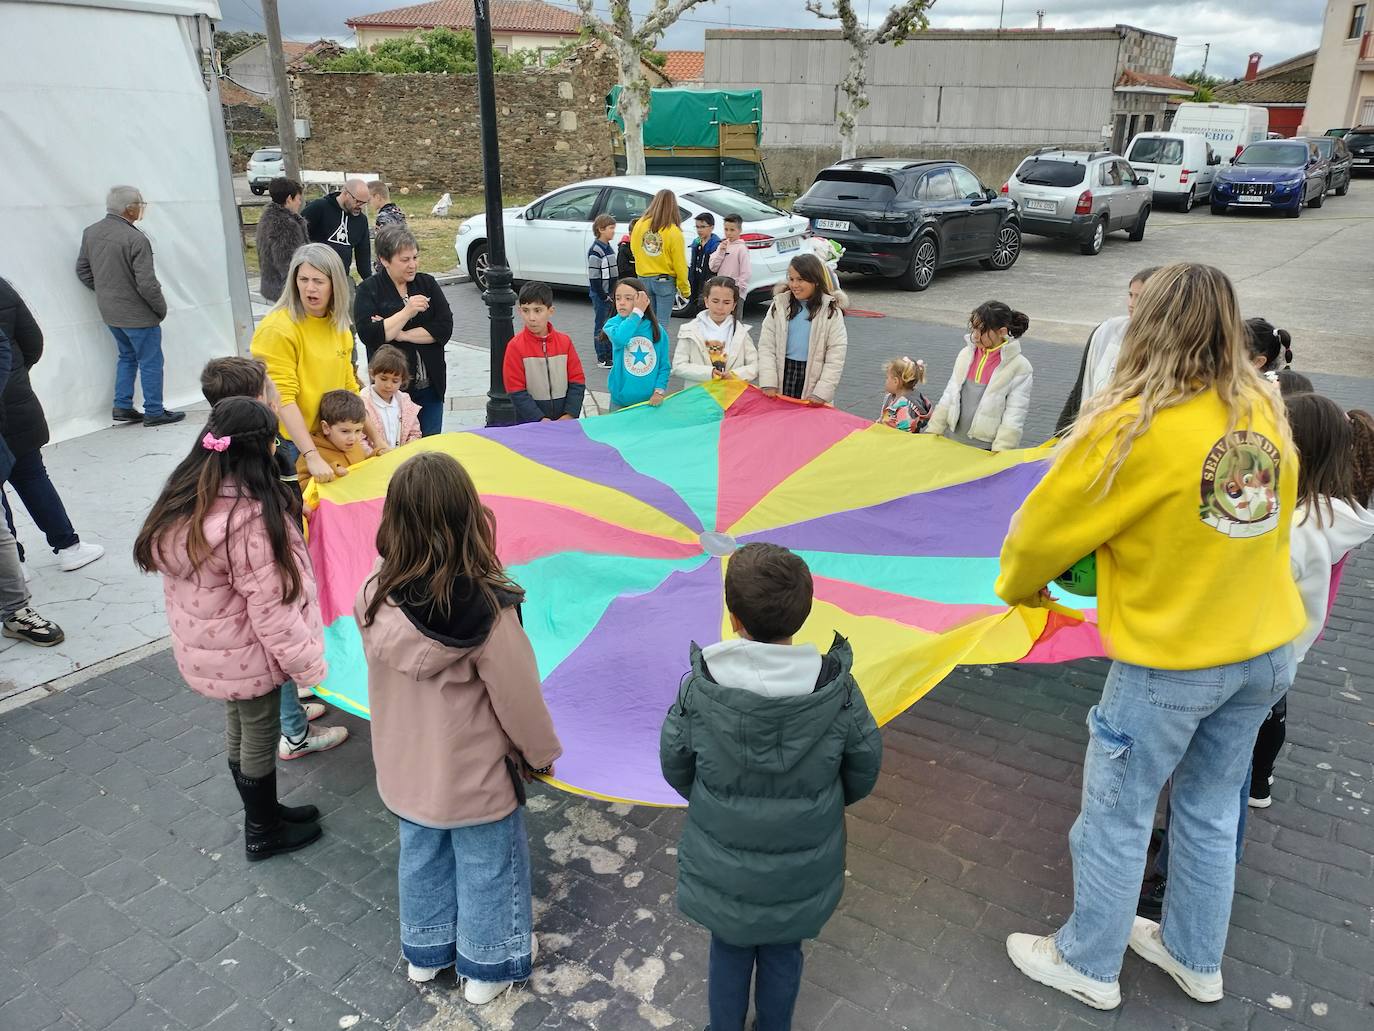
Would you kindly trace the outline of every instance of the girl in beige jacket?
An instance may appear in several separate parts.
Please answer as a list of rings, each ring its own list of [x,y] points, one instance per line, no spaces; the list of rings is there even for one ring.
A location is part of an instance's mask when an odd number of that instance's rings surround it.
[[[832,404],[843,369],[847,345],[847,334],[843,314],[847,299],[843,293],[832,286],[827,269],[814,254],[802,254],[790,262],[785,286],[780,285],[762,326],[758,346],[759,366],[758,385],[769,395],[779,394],[817,404]]]

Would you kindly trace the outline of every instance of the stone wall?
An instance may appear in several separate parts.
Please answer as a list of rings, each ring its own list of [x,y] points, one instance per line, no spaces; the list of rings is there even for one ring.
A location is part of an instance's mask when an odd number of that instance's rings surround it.
[[[377,171],[393,188],[473,194],[482,188],[482,168],[476,75],[335,73],[320,72],[295,75],[297,115],[309,119],[311,136],[302,142],[302,168],[341,171]],[[510,192],[540,193],[564,183],[612,173],[612,124],[605,118],[605,97],[616,80],[614,65],[608,54],[594,50],[552,69],[534,69],[495,75],[503,187]]]

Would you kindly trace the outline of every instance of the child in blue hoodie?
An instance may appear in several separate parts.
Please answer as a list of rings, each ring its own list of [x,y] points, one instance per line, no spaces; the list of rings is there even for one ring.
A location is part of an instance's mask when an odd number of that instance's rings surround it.
[[[801,979],[803,939],[817,937],[844,891],[846,846],[844,808],[870,793],[880,770],[883,741],[853,674],[850,644],[837,635],[828,653],[794,641],[813,607],[813,581],[805,561],[784,547],[752,542],[730,556],[724,582],[726,607],[737,639],[691,650],[692,670],[683,683],[661,731],[660,758],[664,779],[689,802],[678,853],[678,909],[710,931],[708,1001],[711,1031],[742,1031],[752,991],[758,1031],[789,1031]]]
[[[671,369],[669,336],[656,318],[651,300],[642,282],[635,278],[623,278],[616,284],[614,297],[617,314],[606,321],[603,331],[612,344],[612,365],[608,380],[612,408],[617,409],[647,401],[652,406],[660,405],[665,396]]]

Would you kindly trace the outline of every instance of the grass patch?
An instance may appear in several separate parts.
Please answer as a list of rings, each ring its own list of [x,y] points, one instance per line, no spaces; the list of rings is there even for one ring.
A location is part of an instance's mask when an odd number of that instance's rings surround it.
[[[411,193],[405,196],[396,191],[391,198],[406,215],[409,227],[420,244],[420,268],[432,274],[448,271],[457,265],[453,244],[459,224],[465,219],[482,212],[486,202],[481,194],[451,194],[451,208],[446,217],[439,218],[430,213],[442,194],[438,192]],[[255,277],[259,274],[258,258],[254,245],[254,227],[263,208],[257,207],[240,208],[243,221],[249,227],[245,237],[245,260],[249,275]],[[503,198],[504,206],[524,205],[535,198],[530,194],[511,194]],[[370,217],[376,217],[370,208]]]

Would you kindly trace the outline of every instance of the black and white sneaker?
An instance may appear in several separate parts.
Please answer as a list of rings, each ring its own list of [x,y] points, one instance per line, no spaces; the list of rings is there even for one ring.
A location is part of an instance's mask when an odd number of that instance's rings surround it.
[[[3,622],[3,637],[25,641],[40,647],[50,647],[62,643],[65,638],[64,632],[57,624],[45,619],[29,606],[24,606]]]
[[[1248,800],[1249,807],[1259,809],[1269,808],[1272,804],[1271,787],[1274,780],[1273,776],[1253,775]]]
[[[612,363],[610,359],[598,359],[597,366],[603,369],[612,369]]]

